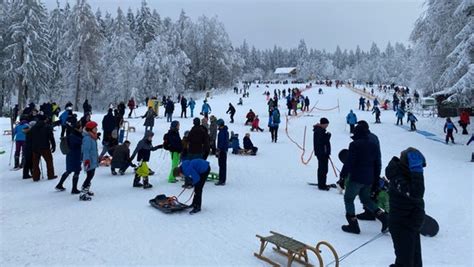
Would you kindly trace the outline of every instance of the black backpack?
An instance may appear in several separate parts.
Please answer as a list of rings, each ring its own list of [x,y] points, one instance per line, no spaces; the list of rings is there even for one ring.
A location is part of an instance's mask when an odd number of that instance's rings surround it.
[[[62,154],[65,155],[69,153],[70,151],[67,140],[67,137],[61,137],[60,142],[60,149]]]

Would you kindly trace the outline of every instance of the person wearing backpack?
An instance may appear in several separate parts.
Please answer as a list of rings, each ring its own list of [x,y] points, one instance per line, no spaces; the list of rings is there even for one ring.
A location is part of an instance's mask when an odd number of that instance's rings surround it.
[[[169,151],[171,156],[171,167],[170,172],[168,178],[168,183],[175,183],[176,181],[175,177],[173,174],[173,170],[179,165],[180,159],[180,154],[183,150],[181,138],[179,134],[179,129],[180,125],[178,121],[171,122],[169,131],[164,135],[163,142],[163,148]]]
[[[271,116],[269,116],[269,121],[268,126],[271,134],[272,142],[273,142],[277,143],[278,135],[278,129],[280,121],[280,113],[277,107],[272,107],[271,110]]]
[[[81,192],[77,189],[77,185],[79,180],[79,176],[81,169],[81,162],[82,134],[82,128],[80,123],[76,123],[73,128],[70,135],[65,138],[61,139],[60,148],[62,153],[66,155],[66,171],[62,175],[58,183],[55,188],[59,191],[64,191],[65,189],[63,186],[63,184],[70,174],[73,173],[72,187],[71,194],[78,194]]]
[[[390,215],[388,218],[388,225],[393,244],[396,259],[394,264],[389,267],[422,267],[422,258],[420,238],[420,230],[423,224],[425,216],[424,193],[425,189],[424,182],[423,168],[427,166],[425,158],[421,152],[414,148],[410,147],[400,153],[400,157],[393,157],[389,163],[385,170],[385,175],[389,181],[389,203]]]

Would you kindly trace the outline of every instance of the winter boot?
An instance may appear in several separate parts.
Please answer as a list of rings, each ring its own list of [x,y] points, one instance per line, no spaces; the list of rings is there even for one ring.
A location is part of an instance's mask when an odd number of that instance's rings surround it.
[[[143,177],[143,188],[146,189],[152,188],[152,184],[149,183],[148,177]]]
[[[194,208],[188,213],[192,215],[201,211],[201,209],[199,208]]]
[[[111,172],[112,175],[116,176],[117,174],[117,173],[114,168]]]
[[[92,199],[89,194],[89,188],[83,188],[79,197],[79,200],[84,201],[90,201]]]
[[[136,175],[135,175],[133,183],[133,187],[143,187],[143,185],[144,184],[140,183],[140,176]]]
[[[71,194],[79,194],[81,191],[78,190],[77,187],[78,182],[79,178],[79,176],[73,176],[72,181],[72,187]]]
[[[377,219],[382,223],[382,227],[381,232],[386,233],[388,230],[388,216],[386,212],[381,209],[378,209],[375,216],[376,216]]]
[[[346,214],[346,220],[348,221],[348,225],[344,225],[340,228],[345,232],[358,234],[360,233],[360,229],[358,224],[357,217],[354,215],[352,215]]]
[[[14,158],[14,168],[15,170],[20,169],[20,165],[19,158],[20,157],[16,156]]]
[[[153,171],[154,170],[149,169],[149,175],[152,176],[156,173]]]
[[[64,185],[59,184],[54,188],[59,191],[63,191],[67,189],[62,186]]]
[[[365,208],[364,207],[364,212],[356,215],[357,219],[361,220],[374,221],[376,220],[376,218],[374,214]]]

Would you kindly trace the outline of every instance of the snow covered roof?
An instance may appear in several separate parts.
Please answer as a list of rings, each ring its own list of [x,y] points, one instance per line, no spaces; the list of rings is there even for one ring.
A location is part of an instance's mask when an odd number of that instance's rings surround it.
[[[275,74],[296,74],[296,67],[284,67],[280,68],[277,68],[274,73]]]

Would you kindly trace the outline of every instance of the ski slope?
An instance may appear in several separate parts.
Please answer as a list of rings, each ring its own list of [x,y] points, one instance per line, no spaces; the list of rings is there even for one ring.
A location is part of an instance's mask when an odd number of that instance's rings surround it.
[[[111,176],[109,168],[102,167],[97,170],[90,189],[96,194],[91,202],[80,202],[77,195],[70,195],[72,174],[65,183],[66,192],[56,192],[54,188],[59,180],[34,182],[22,179],[21,171],[11,171],[8,165],[11,145],[10,136],[0,136],[0,150],[7,150],[0,158],[0,266],[143,265],[264,266],[268,265],[253,256],[261,244],[254,234],[267,235],[271,229],[312,245],[322,240],[330,242],[341,255],[357,247],[380,232],[380,223],[360,221],[361,235],[355,235],[342,232],[339,226],[346,224],[343,197],[335,190],[324,192],[306,184],[316,181],[317,162],[314,158],[305,166],[301,161],[301,150],[285,136],[285,100],[279,102],[282,117],[277,144],[272,143],[267,127],[268,113],[263,91],[288,88],[288,85],[251,86],[249,98],[243,98],[244,106],[236,106],[239,96],[231,92],[214,95],[209,100],[214,115],[228,122],[227,108],[230,101],[237,109],[234,124],[228,124],[229,130],[239,133],[240,142],[250,127],[244,125],[246,113],[252,108],[260,118],[264,133],[251,132],[251,140],[259,149],[257,157],[228,155],[228,176],[226,186],[218,187],[209,182],[204,185],[202,212],[192,216],[185,212],[178,214],[164,214],[148,205],[148,200],[159,194],[176,195],[181,191],[181,184],[167,184],[167,177],[170,170],[170,155],[165,151],[159,150],[153,153],[149,165],[157,173],[149,180],[154,187],[149,190],[132,188],[133,173],[130,168],[124,176]],[[366,119],[370,124],[370,130],[380,138],[384,169],[392,156],[399,156],[400,152],[410,146],[417,148],[425,155],[427,162],[425,170],[425,191],[426,212],[438,220],[441,228],[439,234],[432,238],[421,237],[424,266],[473,266],[472,212],[473,168],[470,160],[472,148],[465,146],[467,136],[455,135],[455,139],[460,145],[446,145],[394,125],[396,119],[393,111],[382,111],[382,124],[377,125],[371,112],[357,111],[358,95],[346,88],[322,87],[325,94],[319,95],[317,86],[303,93],[311,98],[311,108],[317,102],[316,108],[311,113],[289,120],[288,134],[302,146],[305,126],[307,128],[305,161],[309,158],[312,147],[312,126],[323,116],[329,118],[334,164],[341,169],[336,153],[350,144],[349,129],[345,124],[345,116],[351,108],[356,112],[358,119]],[[388,234],[357,251],[342,262],[341,266],[387,266],[395,260],[391,239]],[[444,120],[418,117],[417,129],[428,131],[443,139]],[[128,136],[133,149],[144,133],[143,118],[127,120],[138,130]],[[160,109],[160,119],[156,119],[154,145],[161,143],[162,137],[169,127]],[[55,172],[59,177],[65,169],[65,158],[58,149],[54,155]],[[264,255],[286,266],[286,259],[267,248]],[[192,119],[176,119],[181,122],[180,133],[191,128]],[[9,129],[9,119],[1,118],[0,130]],[[328,174],[328,182],[333,183],[337,180],[331,167]],[[218,171],[216,157],[210,157],[212,171]],[[325,263],[332,261],[330,252],[323,251]],[[94,114],[92,119],[100,123],[104,114]],[[191,195],[188,189],[180,198],[183,202]],[[196,109],[199,114],[202,99],[198,99]],[[141,107],[136,113],[141,116],[145,110]],[[180,107],[177,103],[175,114],[180,114]],[[335,108],[339,102],[340,107],[329,111],[318,110]],[[357,202],[356,211],[361,212],[361,206]],[[80,184],[86,176],[81,172]],[[55,131],[58,140],[60,131]]]

